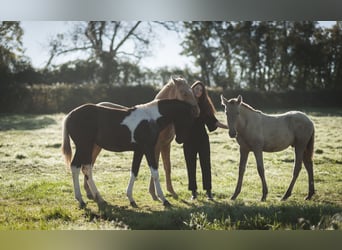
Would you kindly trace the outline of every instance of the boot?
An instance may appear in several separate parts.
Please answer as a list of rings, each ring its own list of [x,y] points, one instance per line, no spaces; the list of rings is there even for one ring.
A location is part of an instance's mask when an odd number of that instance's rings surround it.
[[[191,200],[196,200],[197,198],[197,191],[196,190],[192,190],[192,193]]]
[[[211,201],[213,200],[213,196],[211,190],[207,190],[206,195],[208,200]]]

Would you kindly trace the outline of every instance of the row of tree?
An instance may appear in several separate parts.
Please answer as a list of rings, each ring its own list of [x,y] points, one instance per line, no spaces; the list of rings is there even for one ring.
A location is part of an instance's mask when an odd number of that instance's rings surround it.
[[[36,69],[31,66],[30,61],[25,55],[22,49],[22,36],[23,32],[19,22],[0,22],[0,84],[23,83],[41,83],[50,84],[58,82],[75,83],[101,83],[121,86],[150,84],[157,85],[166,82],[170,75],[183,75],[190,82],[196,79],[201,79],[209,85],[232,89],[238,89],[242,88],[255,90],[270,91],[331,89],[342,89],[342,21],[338,22],[330,28],[321,28],[316,21],[287,21],[191,22],[77,22],[69,33],[59,34],[50,41],[50,57],[44,69]],[[195,72],[187,69],[175,69],[163,68],[153,71],[139,66],[139,59],[150,54],[150,45],[156,36],[155,30],[165,28],[179,33],[183,38],[182,46],[184,55],[194,58],[200,72]],[[82,50],[89,58],[65,63],[61,65],[54,65],[54,59],[64,55],[68,55]]]
[[[341,88],[342,84],[342,22],[338,22],[332,28],[324,29],[319,26],[317,22],[311,21],[296,22],[280,21],[268,22],[264,21],[256,22],[248,21],[246,22],[194,22],[184,23],[186,36],[183,43],[184,54],[195,57],[197,62],[201,69],[201,76],[206,82],[234,89],[235,88],[247,87],[254,90],[279,90],[296,89],[303,90],[327,88]]]

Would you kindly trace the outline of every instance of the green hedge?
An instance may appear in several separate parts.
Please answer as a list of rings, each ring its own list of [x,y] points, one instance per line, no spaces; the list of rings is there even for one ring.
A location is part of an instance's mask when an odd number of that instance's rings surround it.
[[[147,102],[153,99],[157,92],[153,87],[147,86],[138,86],[116,87],[105,85],[77,85],[58,84],[54,85],[45,85],[23,86],[12,86],[1,89],[0,112],[13,113],[45,113],[68,112],[74,108],[84,103],[113,102],[127,106],[132,106],[138,104]]]
[[[135,86],[117,87],[105,85],[78,85],[56,84],[54,85],[44,85],[24,86],[20,85],[16,86],[0,86],[0,113],[46,113],[67,112],[80,105],[86,103],[96,103],[104,101],[114,102],[123,105],[130,106],[151,101],[159,90],[149,86]],[[297,109],[303,107],[309,108],[342,107],[342,92],[325,90],[308,92],[292,91],[279,93],[269,92],[256,92],[244,90],[227,90],[211,89],[209,92],[214,104],[218,110],[222,110],[220,102],[220,95],[222,92],[227,99],[231,98],[241,94],[245,102],[257,109]]]
[[[222,93],[228,99],[237,97],[239,94],[243,96],[243,101],[247,103],[256,109],[288,109],[311,108],[321,108],[342,107],[342,91],[325,90],[315,91],[299,91],[277,92],[260,92],[244,90],[228,90],[222,91],[217,90],[209,92],[213,102],[216,106],[220,105],[220,96]]]

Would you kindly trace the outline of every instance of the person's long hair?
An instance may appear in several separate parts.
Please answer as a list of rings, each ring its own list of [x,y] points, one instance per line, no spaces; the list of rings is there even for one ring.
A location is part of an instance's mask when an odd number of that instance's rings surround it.
[[[202,85],[202,91],[203,89],[201,97],[199,97],[198,102],[199,107],[201,111],[200,115],[202,116],[209,115],[214,115],[216,112],[216,110],[213,104],[211,99],[208,94],[207,90],[204,84],[200,81],[195,81],[192,85],[191,87],[192,89],[198,85]]]

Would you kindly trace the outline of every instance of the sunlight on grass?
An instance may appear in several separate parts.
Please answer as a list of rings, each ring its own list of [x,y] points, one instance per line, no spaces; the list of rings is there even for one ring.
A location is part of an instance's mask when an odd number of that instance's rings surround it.
[[[324,115],[316,112],[309,114],[316,126],[314,169],[316,194],[311,202],[303,200],[308,191],[307,174],[303,167],[289,201],[279,202],[290,182],[292,176],[294,155],[292,148],[276,153],[264,153],[265,171],[269,194],[266,202],[260,202],[261,194],[261,182],[257,173],[254,155],[250,154],[241,192],[236,201],[229,201],[234,191],[237,180],[239,155],[238,144],[227,135],[227,131],[220,129],[210,134],[214,202],[207,201],[202,186],[199,162],[197,168],[197,176],[199,196],[197,201],[190,201],[190,193],[187,188],[188,183],[182,146],[173,142],[171,152],[173,185],[178,195],[177,200],[166,192],[164,171],[160,162],[160,177],[162,186],[167,198],[173,204],[170,209],[164,208],[160,201],[153,201],[148,191],[150,172],[144,158],[133,193],[139,208],[130,207],[125,193],[130,173],[130,169],[133,152],[116,153],[103,151],[98,158],[94,170],[94,178],[100,192],[108,204],[100,209],[97,204],[85,198],[85,192],[81,190],[87,203],[87,209],[79,209],[74,197],[70,171],[65,165],[60,151],[61,141],[61,124],[64,114],[46,115],[0,115],[0,230],[17,229],[173,229],[202,229],[206,230],[263,229],[272,230],[295,229],[341,229],[342,205],[342,179],[341,175],[342,159],[342,136],[340,132],[342,116]],[[224,113],[218,112],[218,120],[225,121]]]

